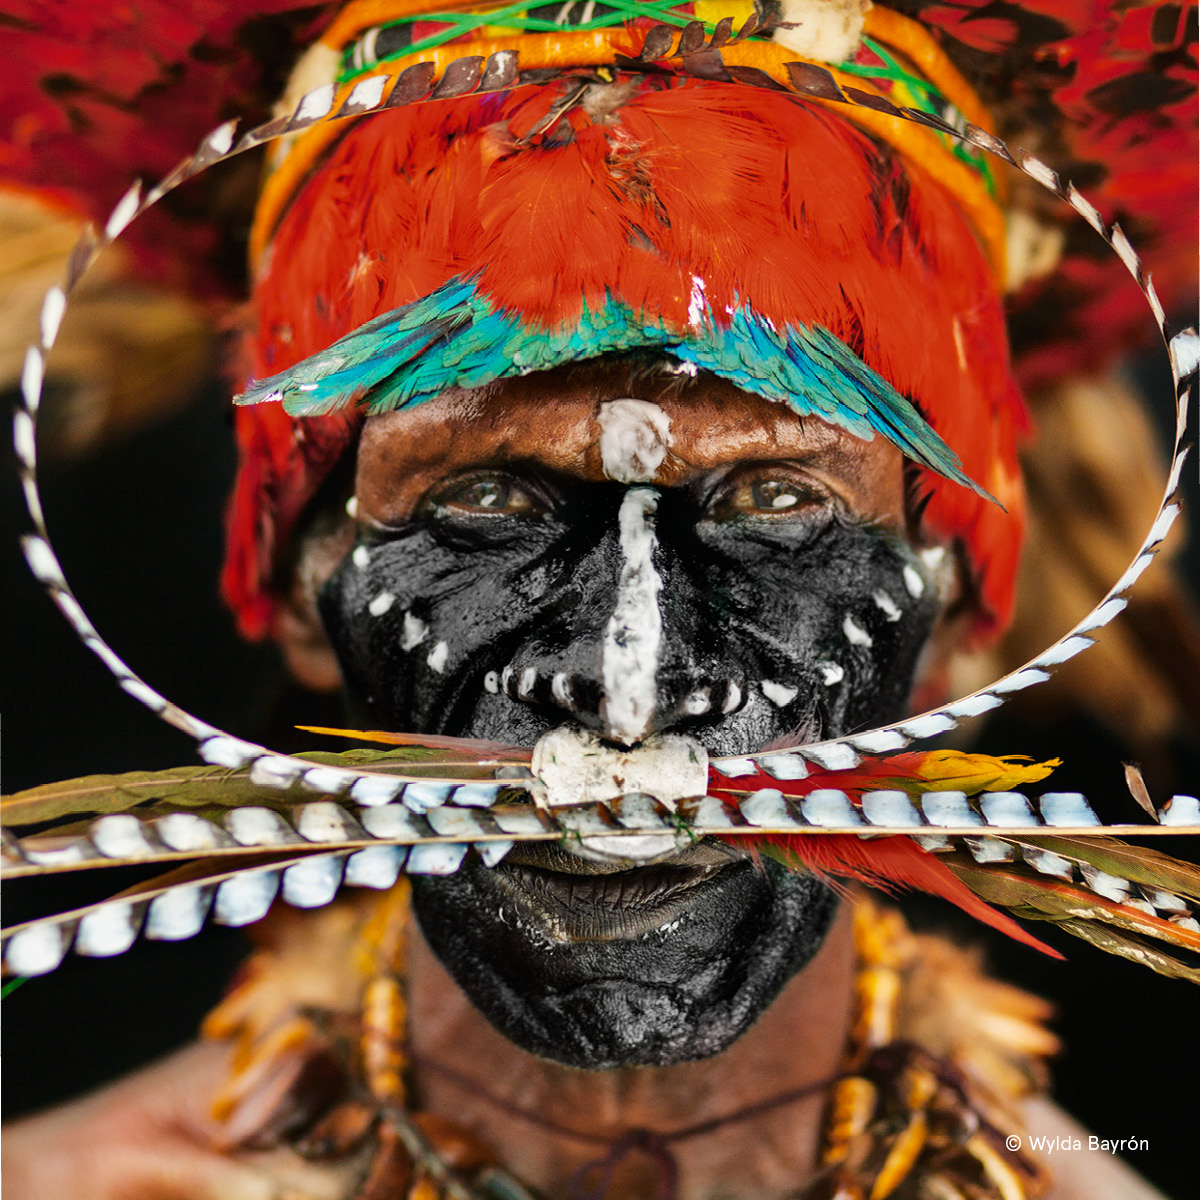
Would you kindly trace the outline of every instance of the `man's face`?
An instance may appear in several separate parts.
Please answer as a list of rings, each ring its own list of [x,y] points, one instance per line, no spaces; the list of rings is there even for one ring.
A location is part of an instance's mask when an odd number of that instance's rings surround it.
[[[359,541],[321,591],[321,613],[340,661],[354,717],[366,726],[477,737],[530,746],[551,729],[577,727],[626,748],[665,732],[685,733],[715,754],[742,754],[779,742],[831,738],[900,716],[938,611],[937,589],[904,537],[904,490],[901,454],[880,438],[870,444],[746,394],[718,379],[598,363],[496,384],[367,421],[359,451],[356,488]],[[474,861],[451,878],[417,880],[415,910],[430,944],[481,1010],[510,1038],[537,1054],[582,1067],[668,1063],[717,1053],[743,1032],[819,946],[832,914],[834,899],[818,881],[762,866],[722,845],[704,843],[660,864],[633,869],[597,864],[558,848],[518,847],[494,870]]]

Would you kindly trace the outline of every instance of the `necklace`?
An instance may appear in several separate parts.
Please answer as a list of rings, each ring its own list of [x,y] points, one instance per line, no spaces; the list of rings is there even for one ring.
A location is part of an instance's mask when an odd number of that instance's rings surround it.
[[[604,1153],[579,1168],[573,1175],[570,1186],[570,1200],[604,1200],[608,1196],[616,1169],[624,1159],[636,1153],[642,1153],[653,1160],[658,1170],[658,1183],[654,1200],[677,1200],[679,1171],[673,1147],[731,1125],[748,1120],[829,1090],[836,1081],[827,1079],[799,1086],[716,1117],[680,1128],[664,1131],[643,1127],[632,1127],[615,1137],[570,1128],[499,1098],[462,1073],[441,1064],[417,1058],[413,1065],[446,1079],[514,1119],[556,1136],[601,1148]]]
[[[406,889],[398,887],[366,909],[365,919],[337,924],[329,912],[330,931],[305,926],[304,954],[310,954],[314,939],[340,940],[363,980],[349,1077],[359,1080],[358,1093],[291,1144],[303,1155],[326,1158],[356,1151],[364,1164],[362,1179],[346,1200],[545,1200],[503,1169],[504,1146],[486,1147],[466,1127],[408,1104],[405,1076],[411,1068],[435,1075],[541,1133],[595,1147],[596,1154],[573,1173],[563,1200],[610,1200],[617,1170],[630,1156],[644,1155],[655,1168],[655,1187],[644,1200],[678,1200],[679,1148],[720,1128],[756,1118],[820,1093],[827,1094],[818,1171],[777,1200],[903,1200],[918,1196],[949,1200],[1034,1200],[1049,1184],[1042,1167],[1021,1149],[1027,1144],[1013,1100],[1044,1083],[1040,1059],[1057,1046],[1042,1025],[1049,1008],[1023,991],[987,979],[967,955],[939,939],[911,933],[897,910],[880,907],[864,895],[855,896],[854,931],[857,959],[852,1030],[839,1075],[795,1088],[692,1125],[668,1130],[632,1127],[613,1137],[570,1127],[501,1099],[459,1070],[405,1052],[405,985],[409,915]],[[207,1035],[252,1040],[263,1033],[227,1019],[230,1012],[246,1012],[246,991],[287,966],[278,945],[259,954],[248,985],[234,991],[205,1024]],[[213,1110],[224,1117],[236,1106],[237,1076]],[[329,1128],[351,1129],[332,1153]]]

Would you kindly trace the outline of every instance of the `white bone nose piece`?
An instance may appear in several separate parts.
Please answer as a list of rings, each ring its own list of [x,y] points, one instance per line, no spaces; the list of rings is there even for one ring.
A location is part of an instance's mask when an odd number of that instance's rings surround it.
[[[536,803],[545,808],[562,808],[608,801],[633,793],[649,794],[673,812],[679,799],[705,795],[708,778],[708,755],[705,748],[688,736],[672,733],[654,736],[632,749],[622,749],[602,742],[597,735],[580,727],[564,726],[543,735],[533,749],[531,768],[541,785],[533,790]],[[618,835],[585,835],[563,842],[563,849],[580,857],[596,861],[645,865],[670,856],[680,849],[675,832],[658,834]]]
[[[559,807],[608,801],[629,793],[643,793],[653,797],[674,811],[677,800],[706,794],[709,762],[707,750],[691,737],[676,733],[654,735],[629,750],[604,743],[596,734],[577,726],[562,726],[541,736],[532,751],[531,770],[544,786],[535,799],[542,807]]]

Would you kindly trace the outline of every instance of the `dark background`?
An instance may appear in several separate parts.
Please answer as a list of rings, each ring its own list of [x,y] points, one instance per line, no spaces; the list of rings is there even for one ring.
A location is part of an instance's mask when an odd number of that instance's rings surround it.
[[[224,504],[234,467],[225,391],[214,382],[172,419],[68,467],[52,465],[43,472],[48,523],[68,575],[97,626],[138,672],[175,701],[219,725],[285,750],[303,748],[291,726],[298,722],[335,723],[325,705],[288,689],[271,648],[241,644],[216,596]],[[1199,992],[1038,926],[1035,931],[1069,955],[1066,963],[1055,962],[966,922],[935,902],[916,900],[904,906],[914,921],[983,945],[996,973],[1055,1000],[1065,1051],[1054,1068],[1057,1100],[1101,1138],[1145,1137],[1150,1150],[1129,1156],[1132,1163],[1171,1197],[1195,1196],[1197,1024]],[[24,1113],[92,1087],[187,1040],[223,990],[247,945],[241,932],[211,926],[196,939],[178,944],[139,942],[133,951],[108,961],[69,957],[57,972],[22,985],[3,1004],[4,1115]],[[2,687],[4,792],[89,773],[168,767],[197,761],[192,744],[121,693],[98,661],[84,650],[26,571],[15,540],[27,527],[9,449],[3,479],[2,541],[4,664]],[[1065,758],[1055,789],[1112,794],[1120,743],[1082,718],[1037,730],[1006,709],[987,729],[980,749]],[[94,882],[77,875],[6,886],[4,924],[98,898],[134,881],[130,872],[113,872]],[[1170,383],[1160,351],[1139,364],[1166,426]],[[1177,748],[1177,790],[1200,787],[1200,761],[1194,745]],[[1193,582],[1199,577],[1194,532],[1187,567]],[[1156,843],[1195,860],[1197,846]],[[1184,472],[1195,499],[1195,462]]]

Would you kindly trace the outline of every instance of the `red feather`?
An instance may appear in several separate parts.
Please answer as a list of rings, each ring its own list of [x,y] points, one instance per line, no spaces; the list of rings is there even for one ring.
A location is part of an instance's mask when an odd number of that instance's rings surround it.
[[[906,836],[886,837],[865,841],[853,835],[764,835],[753,840],[761,848],[771,847],[787,865],[799,865],[819,876],[849,878],[889,892],[902,888],[914,889],[945,899],[976,919],[1008,936],[1053,958],[1061,960],[1064,956],[1034,937],[1012,919],[985,903],[932,854]]]

